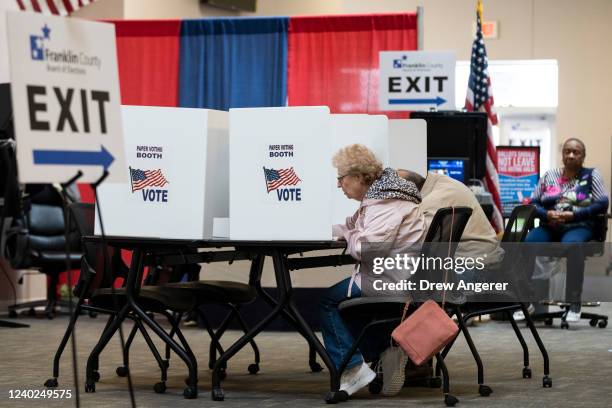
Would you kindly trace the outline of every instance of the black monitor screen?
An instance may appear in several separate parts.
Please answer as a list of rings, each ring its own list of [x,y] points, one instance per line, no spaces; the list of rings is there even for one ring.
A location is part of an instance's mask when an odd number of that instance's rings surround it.
[[[486,167],[487,139],[487,119],[485,113],[473,112],[441,112],[411,112],[411,118],[415,119],[420,118],[427,121],[427,157],[449,158],[456,157],[464,157],[469,159],[469,166],[466,170],[466,179],[475,178],[481,179],[485,177]]]
[[[468,161],[466,158],[428,158],[428,172],[431,172],[445,175],[463,183],[466,181],[465,175]]]

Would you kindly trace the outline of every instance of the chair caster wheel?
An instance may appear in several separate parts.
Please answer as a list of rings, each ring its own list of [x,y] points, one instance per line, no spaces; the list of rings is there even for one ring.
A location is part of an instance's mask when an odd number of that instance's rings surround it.
[[[54,317],[54,313],[49,311],[47,311],[46,310],[45,315],[48,320],[52,320]]]
[[[325,398],[325,402],[328,404],[335,404],[341,402],[347,401],[349,397],[346,391],[339,391],[333,392],[329,391]]]
[[[58,387],[58,383],[57,378],[49,378],[44,384],[45,387],[49,388],[53,388]]]
[[[248,372],[253,375],[258,373],[260,369],[259,364],[257,363],[253,363],[248,366]]]
[[[193,399],[197,398],[197,393],[198,395],[197,388],[193,386],[191,386],[186,388],[185,388],[183,392],[183,395],[185,399]]]
[[[166,389],[166,385],[165,382],[159,382],[154,385],[154,392],[158,394],[162,394],[165,393]]]
[[[368,390],[370,394],[377,395],[382,391],[382,385],[383,385],[380,379],[379,378],[375,378],[368,386]]]
[[[18,317],[18,313],[14,310],[10,309],[12,310],[9,310],[9,317],[12,318],[16,318]]]
[[[589,325],[592,327],[595,327],[597,325],[598,321],[597,319],[592,319],[589,321]]]
[[[569,324],[565,321],[563,321],[560,326],[563,329],[569,329]]]
[[[606,320],[602,320],[598,323],[598,327],[601,328],[606,328],[608,323],[608,321]]]
[[[442,380],[440,377],[436,377],[428,380],[428,384],[429,388],[438,388],[442,387]]]
[[[36,315],[36,312],[34,308],[30,308],[28,311],[28,316],[33,317],[37,316]],[[16,318],[16,314],[15,312],[15,316]]]
[[[128,374],[129,369],[125,366],[120,366],[116,368],[116,372],[117,376],[122,377],[126,377]]]
[[[87,382],[85,385],[85,392],[88,393],[94,393],[95,391],[95,383],[92,382],[92,383]]]
[[[479,385],[479,394],[484,397],[487,397],[493,392],[490,386],[484,385],[480,384],[482,385]]]
[[[528,379],[532,378],[532,372],[530,368],[528,367],[524,367],[522,373],[522,377],[525,379],[530,378]]]
[[[319,363],[315,361],[316,362],[311,363],[310,366],[311,372],[315,373],[320,372],[324,369],[323,368]]]
[[[89,311],[88,314],[90,318],[97,318],[98,314],[98,313],[93,311]]]
[[[100,373],[98,371],[94,371],[92,378],[94,381],[95,382],[99,382],[101,377]]]
[[[449,394],[446,394],[444,400],[446,406],[451,407],[455,406],[459,401],[457,398]]]
[[[211,392],[211,396],[213,401],[223,401],[224,399],[224,391],[220,388],[213,388]]]
[[[553,324],[553,319],[546,319],[544,322],[545,325],[548,326],[552,326]]]
[[[543,379],[543,387],[546,388],[551,388],[552,386],[552,378],[551,378],[548,376],[544,376]]]

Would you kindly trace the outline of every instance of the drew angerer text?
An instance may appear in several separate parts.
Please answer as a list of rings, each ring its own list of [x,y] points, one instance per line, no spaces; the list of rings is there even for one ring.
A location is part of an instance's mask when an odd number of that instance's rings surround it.
[[[489,291],[506,291],[509,283],[494,282],[466,282],[462,279],[457,282],[433,282],[423,279],[415,281],[406,280],[402,280],[398,282],[385,282],[383,279],[373,280],[373,288],[377,291],[399,291],[403,292],[408,291],[421,291],[434,290],[443,291],[441,290],[451,291],[455,290],[460,291],[469,291],[479,293]]]

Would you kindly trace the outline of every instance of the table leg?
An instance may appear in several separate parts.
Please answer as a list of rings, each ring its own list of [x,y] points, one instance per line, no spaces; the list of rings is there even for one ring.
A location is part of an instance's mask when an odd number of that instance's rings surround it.
[[[299,330],[305,338],[314,348],[321,358],[328,369],[330,374],[330,391],[325,398],[327,403],[335,403],[345,400],[344,393],[339,393],[340,380],[338,371],[326,350],[305,320],[303,318],[291,298],[292,289],[290,272],[286,264],[286,257],[277,252],[273,255],[274,265],[274,269],[279,272],[281,283],[279,285],[285,292],[287,299],[287,310],[296,321],[300,328]]]

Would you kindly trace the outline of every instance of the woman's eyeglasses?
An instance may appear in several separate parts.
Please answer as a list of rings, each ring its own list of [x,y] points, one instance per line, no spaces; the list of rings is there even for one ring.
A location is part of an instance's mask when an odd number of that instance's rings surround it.
[[[343,174],[345,175],[337,176],[337,182],[339,183],[349,174]]]

